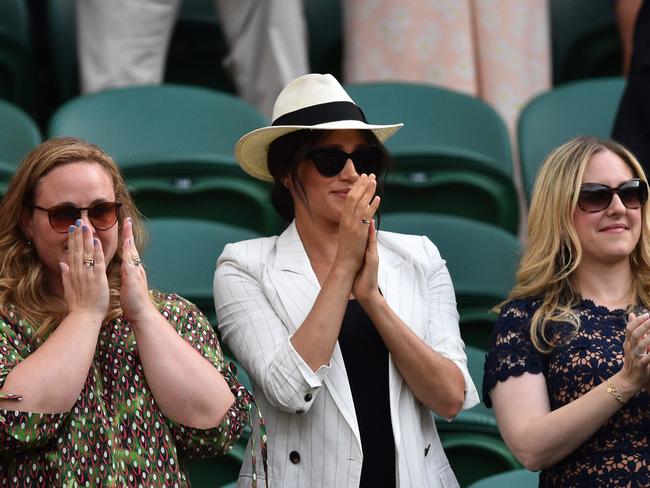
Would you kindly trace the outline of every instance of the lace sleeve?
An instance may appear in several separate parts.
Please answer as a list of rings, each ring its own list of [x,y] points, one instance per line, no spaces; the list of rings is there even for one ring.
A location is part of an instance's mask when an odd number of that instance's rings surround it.
[[[513,376],[520,376],[524,373],[540,374],[544,369],[544,358],[534,347],[530,339],[530,319],[534,312],[534,303],[530,300],[517,300],[509,303],[504,306],[496,322],[492,336],[490,348],[487,356],[484,370],[483,391],[483,399],[488,408],[492,406],[490,393],[498,381],[504,381]]]

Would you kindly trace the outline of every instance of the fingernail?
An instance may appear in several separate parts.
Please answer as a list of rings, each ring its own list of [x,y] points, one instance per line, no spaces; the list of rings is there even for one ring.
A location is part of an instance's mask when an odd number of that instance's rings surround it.
[[[81,219],[77,219],[76,222],[76,226],[79,227],[81,226],[82,222],[82,220]]]
[[[132,221],[131,217],[127,217],[127,222],[131,222]]]
[[[93,238],[93,243],[94,245],[98,245],[99,243],[99,239],[97,238]]]
[[[88,227],[85,223],[82,227],[83,232],[87,232],[89,228]]]
[[[72,233],[74,232],[75,228],[75,226],[71,225],[69,228],[69,232]]]

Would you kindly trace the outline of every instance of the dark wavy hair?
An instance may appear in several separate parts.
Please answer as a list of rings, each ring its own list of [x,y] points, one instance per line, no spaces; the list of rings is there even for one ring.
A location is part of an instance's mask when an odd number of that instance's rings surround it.
[[[274,207],[281,217],[288,222],[292,221],[295,216],[295,211],[293,198],[290,192],[282,182],[283,178],[289,176],[302,202],[309,208],[309,203],[302,184],[297,172],[300,162],[304,160],[307,154],[321,142],[331,131],[315,129],[303,129],[283,135],[272,142],[269,146],[267,159],[268,163],[268,168],[274,180],[271,192],[271,201]],[[372,131],[368,130],[360,130],[369,145],[375,146],[380,149],[382,156],[376,176],[378,180],[377,195],[383,197],[383,182],[388,171],[392,165],[392,160],[389,153]]]

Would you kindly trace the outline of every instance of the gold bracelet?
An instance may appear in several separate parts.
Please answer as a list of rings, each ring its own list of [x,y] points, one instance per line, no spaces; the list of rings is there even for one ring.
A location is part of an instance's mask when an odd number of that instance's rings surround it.
[[[622,405],[625,405],[626,401],[624,400],[616,386],[608,379],[606,381],[606,389],[608,393]]]

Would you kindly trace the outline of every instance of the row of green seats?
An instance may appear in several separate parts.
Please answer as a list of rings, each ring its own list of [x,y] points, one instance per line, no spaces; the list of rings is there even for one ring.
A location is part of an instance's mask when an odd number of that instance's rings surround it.
[[[222,212],[229,194],[241,201],[242,215],[240,222],[262,233],[275,233],[282,227],[268,201],[268,185],[252,179],[239,168],[232,154],[235,143],[242,134],[267,124],[267,120],[253,108],[235,96],[195,87],[165,85],[112,90],[73,99],[58,110],[50,120],[47,136],[71,135],[97,143],[118,161],[144,213],[153,216],[188,216],[207,217],[213,204],[215,218],[234,217],[231,212]],[[478,99],[437,87],[400,83],[370,83],[348,87],[351,94],[365,110],[369,119],[381,122],[405,121],[406,126],[386,143],[396,161],[386,180],[386,197],[382,205],[382,212],[416,211],[457,215],[492,224],[516,235],[519,215],[508,136],[505,126],[495,111]],[[529,196],[537,168],[548,151],[577,134],[609,135],[624,83],[623,79],[600,79],[572,83],[540,95],[526,106],[519,121],[518,139],[524,186]],[[0,101],[0,117],[4,129],[0,136],[0,179],[5,184],[22,155],[41,140],[40,132],[28,115],[10,104]]]

